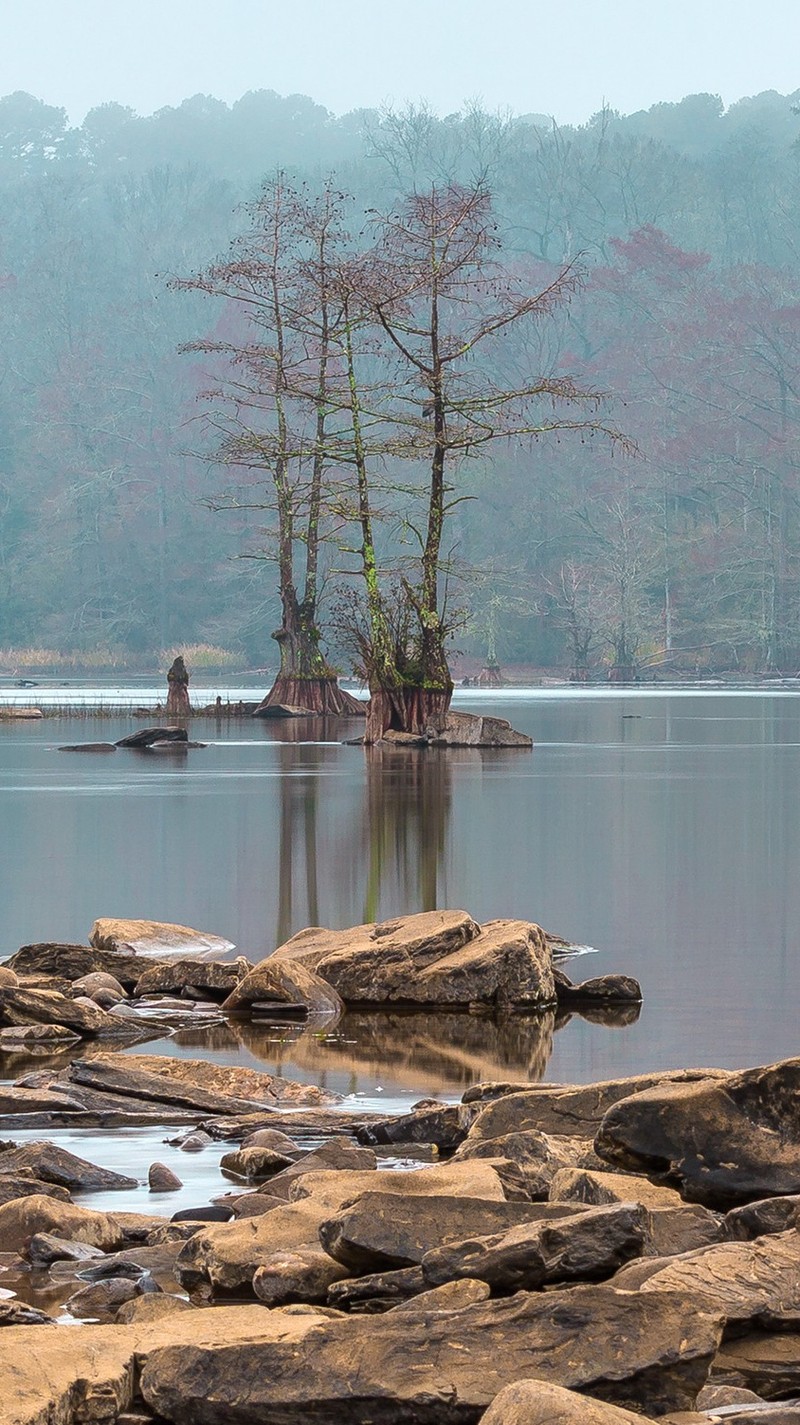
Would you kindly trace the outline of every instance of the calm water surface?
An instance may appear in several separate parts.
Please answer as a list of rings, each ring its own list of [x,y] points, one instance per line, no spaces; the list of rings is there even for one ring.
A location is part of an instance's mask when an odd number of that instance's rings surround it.
[[[640,978],[646,999],[638,1022],[615,1027],[578,1018],[557,1026],[552,1015],[516,1018],[504,1025],[468,1016],[350,1015],[326,1038],[246,1024],[183,1043],[182,1052],[245,1062],[322,1082],[364,1103],[457,1092],[480,1076],[582,1081],[663,1066],[754,1064],[800,1053],[797,948],[800,923],[800,696],[796,693],[672,693],[539,690],[459,699],[459,706],[509,717],[536,740],[533,753],[371,751],[339,744],[342,728],[310,723],[197,722],[193,733],[210,744],[181,758],[119,752],[106,756],[57,752],[59,742],[121,737],[141,722],[64,720],[0,725],[0,955],[35,940],[85,940],[95,916],[112,915],[174,920],[224,934],[255,960],[310,922],[336,927],[433,907],[463,907],[479,918],[522,916],[598,951],[574,967],[579,975],[623,970]],[[175,1053],[175,1040],[143,1050]]]

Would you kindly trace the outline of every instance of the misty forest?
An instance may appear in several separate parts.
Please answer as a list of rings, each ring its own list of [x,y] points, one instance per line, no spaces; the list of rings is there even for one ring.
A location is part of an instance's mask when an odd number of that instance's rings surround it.
[[[767,92],[730,106],[705,93],[623,117],[608,108],[574,129],[537,115],[510,118],[474,106],[442,119],[423,106],[333,116],[309,98],[258,91],[229,106],[202,94],[145,118],[114,102],[91,110],[80,127],[69,127],[64,111],[19,91],[0,100],[0,647],[6,672],[70,655],[86,665],[137,668],[189,646],[212,666],[280,670],[282,700],[302,704],[301,683],[316,680],[316,706],[337,710],[336,672],[360,674],[373,690],[374,737],[391,724],[415,728],[449,698],[454,661],[554,671],[578,680],[797,670],[800,665],[800,489],[797,448],[800,413],[800,96]]]

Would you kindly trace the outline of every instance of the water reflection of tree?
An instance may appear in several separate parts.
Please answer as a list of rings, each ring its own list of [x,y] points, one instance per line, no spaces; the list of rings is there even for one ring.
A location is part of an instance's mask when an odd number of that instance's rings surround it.
[[[317,809],[319,790],[318,749],[287,740],[279,749],[280,787],[280,823],[276,944],[280,945],[300,927],[294,918],[297,906],[302,926],[319,924]]]
[[[367,869],[362,918],[365,923],[381,918],[381,904],[388,902],[397,914],[433,910],[446,903],[447,891],[444,869],[451,804],[451,767],[449,755],[432,750],[366,747],[366,784],[362,843]]]

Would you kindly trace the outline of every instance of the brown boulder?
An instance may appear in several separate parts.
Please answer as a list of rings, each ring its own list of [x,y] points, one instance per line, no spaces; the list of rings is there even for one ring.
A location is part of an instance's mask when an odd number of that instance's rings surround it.
[[[40,975],[57,976],[72,982],[79,981],[90,974],[101,973],[110,975],[127,990],[131,990],[143,972],[153,962],[133,953],[109,952],[88,946],[44,942],[23,946],[7,963],[20,975]]]
[[[122,1245],[124,1231],[112,1215],[94,1211],[56,1200],[43,1194],[36,1194],[0,1205],[0,1251],[19,1251],[34,1234],[45,1233],[99,1247],[105,1251],[112,1251]]]
[[[67,1027],[83,1038],[93,1038],[100,1035],[120,1032],[120,1026],[90,1000],[85,1003],[54,991],[16,987],[0,988],[0,1023],[11,1026],[22,1026],[41,1022]]]
[[[800,1318],[800,1233],[793,1229],[783,1233],[767,1236],[751,1242],[724,1242],[669,1260],[644,1281],[639,1289],[643,1292],[682,1292],[692,1299],[701,1296],[725,1318],[727,1324],[741,1328],[750,1325],[770,1326],[787,1314]]]
[[[19,982],[15,971],[4,964],[0,966],[0,988],[7,988],[16,986]]]
[[[571,1388],[588,1390],[646,1413],[660,1414],[689,1407],[704,1380],[720,1336],[719,1320],[684,1298],[616,1292],[600,1285],[544,1294],[520,1294],[508,1300],[482,1302],[459,1311],[392,1312],[376,1317],[315,1321],[310,1331],[300,1339],[256,1341],[244,1346],[167,1348],[150,1356],[140,1378],[143,1398],[155,1414],[181,1425],[259,1425],[272,1418],[286,1425],[317,1420],[329,1425],[354,1425],[355,1421],[380,1420],[383,1425],[440,1425],[447,1419],[473,1425],[503,1387],[523,1378],[535,1377]]]
[[[616,1103],[603,1118],[594,1144],[598,1154],[614,1166],[666,1175],[689,1200],[720,1208],[732,1207],[759,1198],[800,1193],[800,1058],[692,1084],[674,1084],[653,1088]]]
[[[286,961],[299,962],[316,971],[322,961],[341,952],[372,954],[381,945],[392,959],[402,952],[414,967],[420,969],[458,950],[480,933],[480,927],[464,911],[436,911],[417,914],[379,923],[370,923],[338,931],[317,927],[305,928],[278,948],[270,958],[273,962]]]
[[[675,1189],[653,1184],[644,1176],[633,1174],[613,1173],[566,1166],[554,1175],[550,1190],[550,1200],[561,1202],[580,1202],[588,1205],[597,1206],[620,1202],[636,1201],[650,1208],[680,1208],[684,1203]]]
[[[235,989],[252,968],[250,961],[239,956],[236,960],[229,962],[182,958],[144,968],[134,990],[135,997],[158,994],[176,994],[188,987],[196,988],[213,992],[215,998],[223,999]]]
[[[403,1199],[389,1193],[367,1191],[339,1213],[323,1222],[319,1230],[320,1241],[330,1255],[355,1272],[375,1273],[419,1264],[427,1254],[444,1243],[463,1243],[465,1239],[503,1233],[523,1225],[534,1232],[544,1219],[558,1216],[558,1210],[544,1204],[486,1200],[461,1196],[442,1196]],[[449,1280],[456,1272],[438,1279]],[[561,1215],[570,1216],[568,1208]],[[463,1272],[459,1275],[481,1275]]]
[[[120,1324],[148,1323],[158,1321],[166,1316],[193,1309],[187,1300],[166,1292],[156,1294],[150,1293],[133,1297],[124,1302],[117,1311],[114,1320]]]
[[[11,1173],[27,1170],[40,1180],[61,1186],[71,1191],[81,1191],[136,1188],[138,1180],[91,1163],[48,1141],[38,1141],[0,1152],[0,1174]]]
[[[73,1061],[67,1072],[68,1081],[117,1095],[172,1104],[210,1114],[228,1114],[258,1107],[272,1108],[280,1103],[313,1105],[335,1102],[337,1097],[312,1085],[305,1085],[237,1065],[213,1064],[205,1060],[173,1059],[157,1055],[109,1054],[90,1059]]]
[[[589,1281],[610,1277],[623,1263],[641,1255],[645,1238],[645,1213],[639,1205],[629,1203],[590,1209],[569,1218],[521,1224],[496,1234],[476,1237],[435,1248],[422,1257],[423,1275],[433,1285],[464,1277],[486,1281],[495,1292],[507,1293],[519,1290],[535,1290],[546,1282]]]
[[[348,1276],[348,1270],[318,1246],[300,1246],[294,1249],[276,1250],[267,1264],[258,1267],[253,1277],[252,1287],[256,1297],[271,1308],[294,1302],[326,1303],[329,1287]]]
[[[702,1070],[680,1070],[598,1082],[587,1085],[477,1085],[465,1092],[462,1101],[467,1104],[485,1104],[470,1127],[469,1138],[494,1138],[510,1132],[535,1129],[551,1134],[594,1138],[606,1113],[617,1102],[661,1085],[689,1085],[712,1078],[728,1078],[724,1071]]]
[[[540,1380],[519,1380],[501,1390],[481,1419],[481,1425],[643,1425],[641,1415]]]
[[[757,1331],[727,1341],[722,1345],[713,1362],[709,1379],[709,1384],[738,1386],[749,1389],[768,1400],[800,1395],[800,1334],[796,1331],[784,1333]]]
[[[304,963],[268,957],[257,964],[233,986],[223,1004],[226,1013],[239,1014],[249,1011],[254,1004],[262,1006],[274,1004],[276,1008],[301,1007],[309,1014],[339,1017],[344,1007],[339,996],[329,983]]]

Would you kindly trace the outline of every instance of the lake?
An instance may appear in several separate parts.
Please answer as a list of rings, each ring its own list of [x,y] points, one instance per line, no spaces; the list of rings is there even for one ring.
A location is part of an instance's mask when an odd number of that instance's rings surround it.
[[[108,756],[57,752],[58,743],[117,738],[143,723],[123,714],[112,720],[53,719],[0,725],[0,956],[34,940],[85,940],[94,918],[105,915],[173,920],[223,934],[255,960],[307,923],[336,927],[436,907],[463,907],[478,919],[522,916],[597,952],[572,963],[573,979],[616,970],[639,978],[646,998],[636,1023],[556,1022],[553,1015],[516,1016],[504,1023],[463,1015],[349,1015],[330,1036],[242,1023],[181,1044],[181,1052],[242,1061],[325,1083],[366,1103],[407,1101],[427,1093],[455,1097],[470,1080],[500,1077],[584,1081],[679,1065],[741,1066],[776,1060],[798,1052],[800,882],[800,698],[796,692],[680,692],[547,689],[457,696],[458,707],[504,716],[535,739],[533,752],[365,750],[338,742],[359,726],[197,719],[192,734],[209,744],[180,758],[118,751]],[[142,1052],[176,1052],[173,1039]]]

